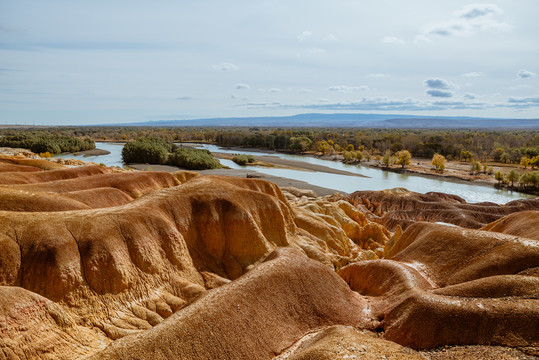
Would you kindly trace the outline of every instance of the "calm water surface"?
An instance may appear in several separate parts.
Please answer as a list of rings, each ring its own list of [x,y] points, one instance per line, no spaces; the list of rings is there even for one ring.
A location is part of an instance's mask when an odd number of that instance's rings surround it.
[[[516,199],[529,198],[533,196],[516,192],[496,189],[492,186],[446,180],[415,175],[390,172],[379,169],[361,166],[344,164],[344,163],[305,156],[292,155],[279,153],[267,153],[226,149],[215,145],[205,144],[195,144],[200,147],[214,152],[247,154],[257,156],[265,155],[276,156],[280,158],[316,164],[363,175],[369,178],[365,178],[319,172],[313,172],[257,167],[256,171],[266,174],[300,180],[315,185],[340,190],[350,193],[360,190],[383,190],[401,187],[418,193],[441,192],[458,195],[468,202],[482,202],[486,201],[503,204]],[[229,160],[221,160],[222,164],[233,168],[245,168]]]
[[[496,189],[490,186],[425,177],[416,175],[395,173],[373,168],[347,164],[305,156],[237,150],[232,150],[209,144],[192,144],[214,152],[255,155],[262,156],[276,156],[280,158],[321,165],[367,176],[366,178],[360,177],[316,172],[258,167],[244,167],[236,164],[230,160],[219,160],[222,164],[231,168],[240,169],[249,168],[261,173],[303,181],[318,186],[344,191],[350,193],[360,190],[381,190],[401,187],[415,192],[424,193],[435,191],[458,195],[468,202],[482,202],[486,201],[503,204],[513,200],[531,197],[533,196],[516,192]],[[95,147],[112,152],[107,155],[83,157],[84,156],[60,155],[56,157],[72,158],[99,163],[103,163],[108,166],[123,166],[121,158],[121,150],[124,144],[97,142]]]
[[[89,162],[102,163],[108,166],[115,166],[122,167],[124,166],[121,155],[121,152],[124,144],[120,143],[96,142],[96,148],[109,151],[111,153],[107,155],[89,156],[78,155],[68,154],[60,154],[53,157],[60,158],[71,158]]]

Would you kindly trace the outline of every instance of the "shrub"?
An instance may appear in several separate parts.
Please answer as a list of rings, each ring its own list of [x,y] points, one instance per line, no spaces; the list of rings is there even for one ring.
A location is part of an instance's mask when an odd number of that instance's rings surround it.
[[[236,155],[232,158],[232,162],[233,161],[239,165],[244,166],[248,164],[254,163],[256,160],[256,158],[254,156],[250,155]]]
[[[482,168],[482,164],[478,161],[476,161],[474,160],[471,165],[470,169],[470,173],[472,174],[476,174],[480,172]]]
[[[212,154],[207,150],[198,149],[190,148],[177,148],[169,157],[168,164],[191,170],[199,170],[219,168],[222,167],[218,160],[214,158]]]
[[[95,142],[89,138],[81,139],[74,137],[46,134],[48,133],[35,133],[28,131],[12,136],[7,136],[0,138],[0,146],[29,149],[35,153],[43,153],[58,154],[62,152],[76,152],[95,149]]]
[[[163,164],[167,163],[169,151],[172,147],[172,144],[169,144],[158,139],[150,138],[143,138],[126,144],[125,145],[122,150],[122,158],[124,163],[138,163],[159,164]]]

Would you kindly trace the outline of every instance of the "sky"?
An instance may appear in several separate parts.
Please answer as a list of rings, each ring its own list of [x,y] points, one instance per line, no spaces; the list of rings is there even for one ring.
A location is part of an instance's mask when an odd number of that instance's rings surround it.
[[[78,0],[0,0],[0,124],[79,125],[220,117],[278,116],[305,113],[369,113],[539,119],[539,0],[464,1],[456,0],[300,1],[262,0],[258,1]]]

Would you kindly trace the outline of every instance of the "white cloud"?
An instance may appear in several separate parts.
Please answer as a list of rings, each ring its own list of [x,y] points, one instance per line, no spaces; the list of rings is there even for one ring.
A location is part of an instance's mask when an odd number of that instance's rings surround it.
[[[336,86],[331,86],[327,89],[330,91],[341,92],[345,92],[362,91],[369,90],[369,87],[365,85],[359,86],[354,86],[338,85],[334,85]]]
[[[489,4],[470,4],[465,6],[461,9],[452,13],[448,18],[434,21],[423,27],[422,32],[416,38],[416,40],[428,41],[433,37],[441,37],[450,36],[465,37],[472,36],[481,32],[497,31],[499,32],[508,31],[513,27],[508,23],[494,18],[503,12],[497,5]]]
[[[330,42],[334,42],[338,41],[338,39],[335,35],[331,34],[326,35],[322,40],[325,41]]]
[[[310,31],[306,30],[304,31],[296,37],[299,41],[303,41],[312,36],[312,33]]]
[[[527,70],[522,69],[518,71],[517,76],[517,77],[521,79],[532,78],[536,76],[536,74],[532,72]]]
[[[223,62],[218,64],[212,65],[212,67],[214,70],[225,71],[236,71],[240,69],[239,66],[236,65],[231,63],[225,62]]]
[[[390,36],[386,36],[381,40],[383,44],[384,43],[400,44],[404,44],[405,42],[405,41],[397,37]]]
[[[476,95],[471,93],[467,93],[464,95],[464,99],[467,100],[471,100],[476,99]]]
[[[246,84],[240,83],[239,83],[234,86],[234,88],[237,90],[249,90],[250,88],[250,86]]]
[[[523,109],[539,107],[539,96],[531,96],[529,97],[510,97],[507,102],[508,103],[501,105],[504,107]]]
[[[268,92],[273,93],[279,93],[283,91],[282,89],[278,88],[270,88],[268,91]]]
[[[460,10],[453,13],[453,15],[459,18],[468,19],[474,19],[486,16],[493,14],[501,13],[502,12],[496,5],[488,4],[470,4],[465,6]]]
[[[539,105],[539,96],[536,96],[532,97],[526,97],[522,98],[510,97],[508,100],[509,103],[518,104],[525,104],[523,105],[535,104]]]
[[[449,90],[431,89],[429,89],[425,91],[429,95],[433,97],[441,97],[445,98],[454,96],[453,95],[453,92]]]
[[[312,93],[315,92],[311,89],[305,88],[301,88],[297,90],[297,93]]]
[[[463,77],[481,77],[486,76],[486,74],[482,72],[470,72],[460,75]]]
[[[390,74],[380,73],[372,73],[367,75],[368,77],[379,78],[385,78],[390,77]]]
[[[426,79],[424,82],[425,86],[432,89],[450,89],[451,87],[450,83],[447,81],[442,79],[434,78],[429,78],[431,79]]]
[[[429,96],[436,97],[441,97],[445,98],[452,97],[454,94],[450,89],[454,86],[447,81],[443,79],[435,78],[431,78],[424,81],[424,85],[428,88],[426,92]]]

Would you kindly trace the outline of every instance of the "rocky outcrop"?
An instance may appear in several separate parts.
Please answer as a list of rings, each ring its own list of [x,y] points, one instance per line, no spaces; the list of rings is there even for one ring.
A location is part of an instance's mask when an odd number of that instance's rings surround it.
[[[499,205],[492,203],[466,203],[465,200],[455,195],[433,192],[422,194],[413,192],[400,188],[390,190],[376,191],[357,191],[345,199],[366,213],[369,219],[380,222],[392,232],[399,226],[404,229],[417,221],[439,222],[452,224],[467,228],[478,229],[509,214],[526,210],[539,210],[539,198],[512,201],[504,205]]]
[[[427,348],[450,345],[482,344],[512,346],[539,346],[539,334],[536,330],[539,326],[539,278],[527,275],[527,271],[539,267],[539,243],[528,239],[477,230],[471,230],[423,222],[411,225],[387,252],[386,259],[355,263],[341,269],[339,273],[355,291],[370,298],[373,312],[381,322],[379,330],[383,332],[385,338],[413,348]]]
[[[100,174],[111,173],[110,169],[106,167],[97,165],[95,166],[84,166],[76,168],[34,172],[0,172],[0,184],[31,184],[61,180],[92,176]]]
[[[532,239],[539,240],[539,211],[522,211],[510,215],[500,219],[482,228],[484,230],[498,232]]]
[[[309,331],[330,325],[340,324],[361,327],[369,326],[368,321],[361,312],[367,304],[356,294],[329,268],[292,249],[279,249],[266,258],[262,263],[236,281],[208,292],[184,310],[174,315],[160,326],[147,331],[140,336],[126,337],[115,342],[91,359],[169,359],[172,354],[181,354],[181,359],[270,359],[282,352]]]
[[[417,205],[415,195],[399,190],[396,195],[403,198],[396,204],[386,203],[387,213],[383,213],[381,205],[364,199],[354,205],[339,196],[319,197],[312,193],[289,188],[284,194],[278,186],[262,180],[200,175],[196,173],[114,172],[98,166],[44,171],[0,173],[8,183],[0,186],[0,359],[66,359],[79,358],[110,359],[199,359],[203,358],[266,359],[403,358],[443,358],[441,353],[410,350],[460,345],[454,354],[480,354],[496,358],[489,344],[504,346],[518,356],[519,349],[532,354],[538,347],[539,307],[537,301],[539,257],[536,232],[524,224],[536,221],[536,212],[519,212],[478,230],[419,222],[390,232],[383,226],[384,218],[394,207],[410,209],[404,197]],[[437,194],[439,204],[466,206],[458,198]],[[526,210],[535,203],[532,199],[507,206],[515,211]]]

